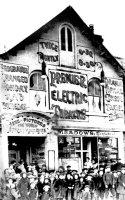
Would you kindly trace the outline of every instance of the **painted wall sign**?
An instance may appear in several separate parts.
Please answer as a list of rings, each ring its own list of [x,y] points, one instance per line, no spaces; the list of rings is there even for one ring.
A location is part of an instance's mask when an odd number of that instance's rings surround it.
[[[29,67],[27,66],[15,64],[3,62],[0,62],[0,83],[1,95],[1,99],[2,109],[5,110],[25,110],[27,106],[29,97],[28,94],[28,83]]]
[[[44,58],[46,63],[54,65],[59,65],[59,46],[58,42],[50,40],[44,39],[40,39],[39,41],[39,45],[38,52],[40,52],[44,54]],[[41,62],[40,58],[39,56],[39,61]]]
[[[41,118],[35,117],[31,114],[29,115],[31,116],[20,116],[11,120],[9,123],[8,128],[6,128],[6,131],[8,135],[37,135],[35,136],[42,135],[46,135],[49,129],[49,125],[47,121],[46,120]]]
[[[79,46],[77,46],[77,55],[78,69],[88,70],[93,71],[95,70],[95,65],[94,54],[94,50],[87,47]]]
[[[95,131],[90,131],[76,130],[64,130],[60,129],[62,130],[58,130],[58,134],[61,135],[66,135],[66,136],[70,135],[74,136],[72,135],[77,136],[87,136],[85,137],[89,136],[90,138],[91,136],[95,137],[93,136],[98,137],[119,137],[119,134],[116,132],[109,132]]]
[[[123,90],[123,81],[118,79],[108,78],[106,78],[105,81],[105,110],[108,115],[109,113],[109,119],[110,121],[114,121],[120,118],[124,119],[124,107]]]
[[[50,106],[54,111],[56,116],[63,119],[75,119],[86,120],[86,111],[88,111],[88,101],[87,96],[88,98],[87,87],[87,75],[74,72],[69,72],[58,70],[50,70],[49,73],[49,77],[50,83],[49,81],[50,93]]]

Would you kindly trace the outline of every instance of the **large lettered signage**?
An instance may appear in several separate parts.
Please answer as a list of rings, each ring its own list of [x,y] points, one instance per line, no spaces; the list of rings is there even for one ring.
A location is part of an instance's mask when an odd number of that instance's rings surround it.
[[[105,110],[108,115],[109,113],[109,119],[110,121],[114,121],[121,118],[123,119],[124,117],[124,106],[123,89],[123,81],[119,79],[111,78],[105,78]]]
[[[29,100],[28,93],[28,83],[29,67],[27,66],[15,64],[4,62],[0,62],[0,84],[1,94],[0,98],[3,111],[4,110],[25,110],[28,105],[28,98]]]
[[[95,69],[95,59],[94,50],[90,48],[82,46],[77,46],[77,55],[78,69],[85,70],[94,71]]]
[[[39,53],[42,53],[44,57],[45,62],[52,65],[59,65],[59,47],[58,42],[50,40],[44,39],[40,39],[39,42],[39,50],[38,48]],[[41,62],[40,58],[39,56],[39,61]]]
[[[65,71],[57,70],[50,70],[49,73],[49,78],[50,98],[50,107],[55,111],[55,115],[60,118],[65,119],[71,119],[82,120],[86,120],[86,111],[88,111],[88,101],[87,96],[88,98],[87,89],[87,75],[74,72]]]

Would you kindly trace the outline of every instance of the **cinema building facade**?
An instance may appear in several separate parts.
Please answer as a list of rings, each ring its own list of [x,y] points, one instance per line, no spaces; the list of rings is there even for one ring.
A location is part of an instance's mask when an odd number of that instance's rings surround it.
[[[0,153],[0,168],[5,169],[14,158],[18,162],[22,159],[29,164],[34,162],[45,163],[48,169],[57,169],[59,165],[65,166],[70,163],[74,169],[82,170],[86,157],[90,157],[91,160],[95,159],[99,164],[104,161],[120,158],[124,163],[124,149],[123,138],[124,116],[123,79],[122,78],[122,67],[104,46],[102,37],[98,35],[94,34],[93,25],[87,26],[70,5],[62,12],[35,32],[7,52],[0,55],[0,67],[1,73],[0,81],[1,95],[0,99],[1,107],[1,111]]]

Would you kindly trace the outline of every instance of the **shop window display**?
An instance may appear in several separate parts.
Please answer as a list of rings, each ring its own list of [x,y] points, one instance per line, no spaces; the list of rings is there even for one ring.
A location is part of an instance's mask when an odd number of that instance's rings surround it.
[[[76,151],[81,149],[81,147],[80,138],[78,137],[59,137],[58,140],[59,158],[68,158],[77,157],[81,157],[81,156],[80,152],[76,152]]]
[[[98,138],[98,144],[99,158],[99,162],[106,162],[110,160],[117,160],[118,158],[118,139],[116,138]]]

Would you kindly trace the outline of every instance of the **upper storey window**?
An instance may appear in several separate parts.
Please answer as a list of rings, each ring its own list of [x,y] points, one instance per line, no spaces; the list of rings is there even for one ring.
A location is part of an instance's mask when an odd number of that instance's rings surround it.
[[[101,90],[100,81],[98,79],[94,78],[90,80],[88,84],[88,90],[89,106],[89,111],[94,112],[100,112],[102,109],[102,105]]]
[[[34,72],[30,77],[30,89],[34,90],[38,90],[45,91],[46,89],[45,79],[43,78],[42,77],[42,73],[38,71],[36,72]]]
[[[73,50],[72,37],[73,37],[71,29],[70,29],[67,27],[63,27],[61,30],[61,50],[68,51],[72,52]]]
[[[74,32],[73,28],[68,25],[63,25],[62,27],[61,25],[60,32],[60,64],[64,66],[67,66],[74,67],[75,59],[74,49],[75,47]]]
[[[43,110],[46,108],[48,108],[48,98],[47,94],[48,96],[47,89],[48,88],[47,85],[48,83],[46,77],[44,77],[43,78],[42,73],[40,70],[36,70],[32,72],[29,78],[29,81],[30,85],[29,83],[30,88],[29,93],[29,104],[31,109],[33,109],[37,110],[37,109],[42,111]]]

